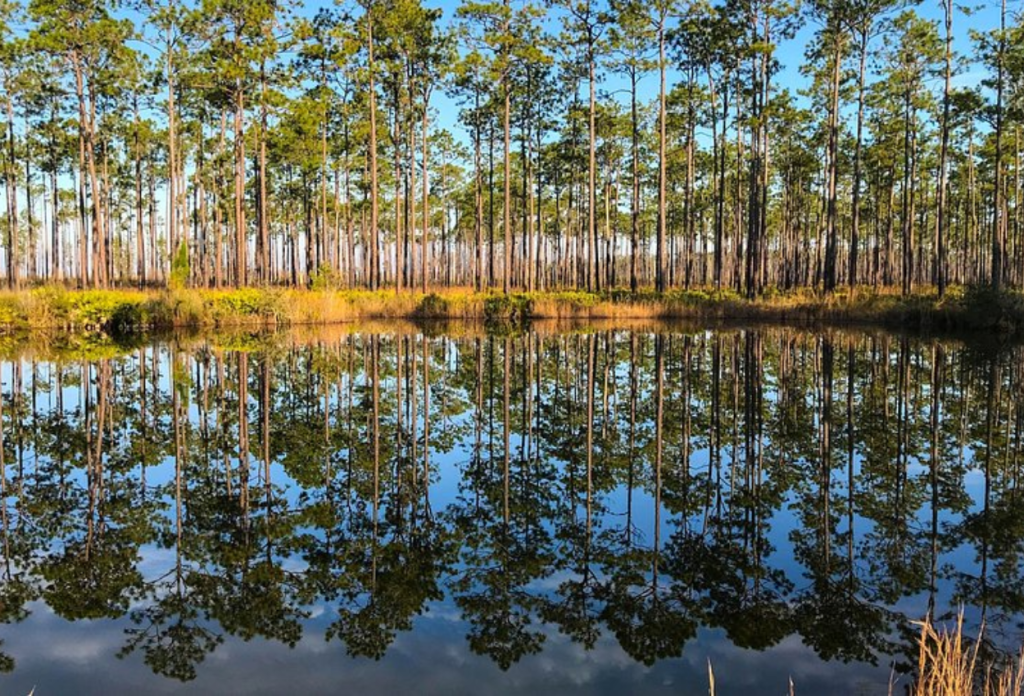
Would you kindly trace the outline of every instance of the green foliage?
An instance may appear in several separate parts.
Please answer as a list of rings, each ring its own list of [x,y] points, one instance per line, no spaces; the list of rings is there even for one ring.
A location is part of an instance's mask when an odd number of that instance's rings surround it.
[[[601,295],[583,291],[562,291],[545,294],[543,298],[565,304],[575,308],[588,308],[593,307],[606,300]],[[532,299],[540,299],[541,295],[533,294]]]
[[[175,317],[175,313],[170,303],[161,297],[148,299],[139,306],[139,314],[140,326],[152,328],[157,328],[170,327],[176,324]]]
[[[136,305],[140,302],[140,298],[115,292],[101,291],[90,291],[81,293],[73,293],[68,296],[68,305],[69,315],[73,324],[89,329],[99,329],[108,326],[116,315],[135,309]]]
[[[513,294],[511,295],[493,295],[486,298],[484,302],[484,319],[489,328],[498,328],[522,325],[528,321],[532,311],[533,302],[528,294]]]
[[[1020,330],[1024,313],[1024,294],[1019,293],[994,290],[989,284],[965,287],[961,301],[963,317],[970,322],[974,328],[995,330],[1005,334],[1015,329]]]
[[[283,316],[280,291],[251,288],[241,288],[234,290],[209,295],[208,303],[214,319],[221,321],[233,317],[252,317],[279,318]]]
[[[154,328],[171,327],[177,324],[172,302],[165,297],[150,298],[140,302],[125,302],[116,307],[105,327],[115,334],[121,334]]]
[[[425,318],[443,318],[449,316],[450,307],[449,302],[444,298],[434,293],[432,293],[425,296],[420,302],[416,309],[416,315]]]
[[[4,297],[0,299],[0,331],[24,328],[27,324],[27,318],[16,300],[12,297]]]
[[[144,326],[140,309],[140,305],[130,304],[122,304],[115,309],[108,324],[115,333],[123,333]]]
[[[312,276],[310,282],[310,289],[316,291],[335,290],[341,287],[342,281],[340,274],[334,271],[329,264],[323,263]]]
[[[147,298],[143,293],[113,290],[92,290],[69,292],[57,286],[47,286],[31,291],[27,297],[22,297],[27,323],[34,326],[52,326],[71,329],[103,330],[116,326],[134,326],[143,325],[140,307]]]
[[[704,305],[732,303],[741,303],[746,301],[737,292],[729,288],[714,289],[673,290],[664,294],[663,300],[670,303],[676,303],[695,307]]]
[[[171,262],[171,270],[168,282],[168,287],[173,290],[178,290],[183,289],[187,286],[190,275],[190,262],[187,244],[181,241]]]

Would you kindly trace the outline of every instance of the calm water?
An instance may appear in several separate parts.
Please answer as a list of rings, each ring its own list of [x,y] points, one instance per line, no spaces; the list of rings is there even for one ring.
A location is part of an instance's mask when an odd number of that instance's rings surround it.
[[[411,331],[174,337],[135,347],[86,340],[57,346],[17,343],[2,347],[2,563],[0,579],[0,694],[222,693],[705,693],[710,658],[720,694],[784,694],[791,676],[799,693],[884,694],[894,665],[901,693],[914,651],[915,621],[929,613],[947,621],[962,604],[972,635],[985,620],[985,640],[995,650],[1019,644],[1024,616],[1023,350],[869,333],[815,333],[776,328],[700,331],[663,329],[485,335],[473,329],[428,336]]]

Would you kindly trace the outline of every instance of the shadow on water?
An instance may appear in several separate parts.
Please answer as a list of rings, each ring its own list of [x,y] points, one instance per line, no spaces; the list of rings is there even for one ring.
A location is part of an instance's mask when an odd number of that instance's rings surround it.
[[[72,689],[84,673],[55,669],[83,624],[103,639],[90,668],[130,678],[160,691],[218,672],[216,655],[252,642],[294,686],[318,692],[306,646],[315,640],[326,674],[338,651],[402,668],[426,691],[461,690],[442,663],[409,665],[408,645],[432,642],[487,673],[499,692],[553,686],[565,654],[614,656],[590,665],[610,689],[617,683],[599,667],[642,676],[683,684],[707,658],[770,669],[757,655],[777,654],[839,693],[854,692],[841,665],[861,665],[872,676],[911,668],[916,652],[914,619],[949,620],[962,605],[974,631],[984,622],[988,649],[1019,645],[1024,614],[1024,497],[1019,490],[1024,454],[1024,349],[844,329],[812,333],[791,328],[591,327],[573,332],[557,324],[495,335],[470,327],[379,324],[265,333],[174,334],[127,342],[94,337],[3,347],[0,482],[3,564],[0,568],[0,670],[41,680],[40,659]],[[395,687],[380,670],[364,675],[371,688]],[[516,667],[526,663],[540,682],[524,682]]]

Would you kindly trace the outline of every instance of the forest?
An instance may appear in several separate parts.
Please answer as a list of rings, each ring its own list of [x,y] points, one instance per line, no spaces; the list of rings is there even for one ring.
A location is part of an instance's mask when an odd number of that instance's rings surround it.
[[[1021,156],[1024,119],[1024,17],[1004,0],[970,11],[947,0],[935,7],[894,0],[551,0],[466,1],[439,10],[415,0],[363,0],[320,9],[270,0],[132,0],[0,0],[0,96],[3,275],[11,289],[47,283],[86,288],[276,286],[413,290],[447,287],[510,291],[706,288],[728,289],[752,298],[777,290],[865,286],[904,294],[961,285],[1019,289],[1024,282]]]

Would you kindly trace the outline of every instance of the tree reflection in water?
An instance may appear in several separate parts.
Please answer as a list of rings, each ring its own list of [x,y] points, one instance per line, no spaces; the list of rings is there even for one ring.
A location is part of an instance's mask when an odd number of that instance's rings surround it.
[[[905,657],[914,649],[911,622],[927,613],[941,621],[963,603],[973,624],[988,623],[990,649],[1015,640],[1024,609],[1023,407],[1024,351],[864,333],[815,333],[767,329],[682,332],[591,331],[494,336],[354,333],[340,336],[246,335],[172,339],[134,348],[92,341],[42,353],[28,345],[8,348],[1,365],[0,484],[3,563],[0,569],[0,623],[16,625],[42,600],[62,621],[128,619],[120,657],[139,651],[155,674],[189,681],[227,636],[267,639],[294,647],[311,628],[311,615],[327,612],[326,637],[353,655],[380,659],[417,616],[447,602],[461,615],[469,648],[506,670],[526,655],[541,652],[554,630],[589,650],[606,633],[633,659],[646,665],[683,654],[700,627],[719,628],[736,647],[762,651],[795,634],[824,660],[873,662]],[[16,669],[13,658],[0,652],[0,671]],[[7,627],[5,649],[18,640],[17,628]]]

